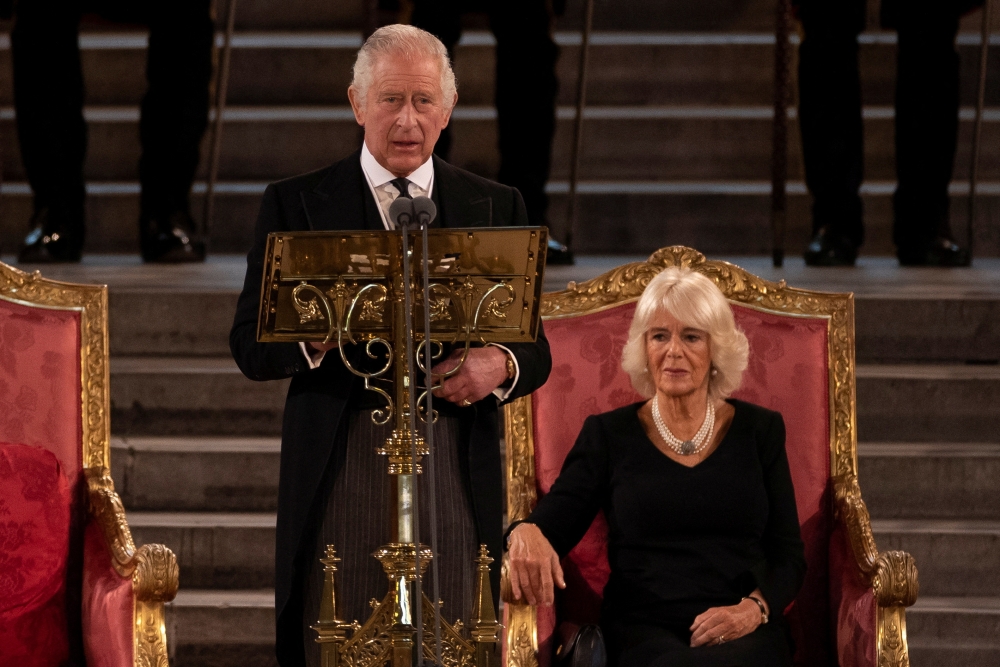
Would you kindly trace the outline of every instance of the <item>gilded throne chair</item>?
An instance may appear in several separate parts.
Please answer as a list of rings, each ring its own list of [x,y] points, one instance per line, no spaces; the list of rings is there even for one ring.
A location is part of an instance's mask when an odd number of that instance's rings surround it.
[[[857,480],[853,295],[804,291],[764,280],[726,262],[710,261],[692,249],[676,246],[659,250],[645,262],[627,264],[594,279],[542,297],[541,310],[554,361],[550,378],[542,388],[506,407],[507,507],[509,521],[526,518],[538,499],[550,489],[586,417],[640,400],[619,362],[637,300],[652,277],[668,266],[688,266],[712,279],[731,301],[737,322],[750,341],[751,361],[736,397],[782,412],[786,425],[786,442],[808,568],[802,591],[785,612],[796,645],[796,666],[876,667],[908,664],[904,607],[914,604],[919,589],[913,557],[901,551],[878,552]],[[609,570],[606,553],[607,526],[600,514],[582,541],[562,562],[567,585],[552,608],[538,608],[513,601],[504,571],[502,591],[505,601],[504,664],[509,667],[549,666],[558,642],[557,625],[596,623]]]
[[[176,596],[179,572],[173,552],[161,545],[150,544],[135,548],[122,505],[110,477],[108,306],[107,287],[53,282],[0,263],[0,664],[27,667],[85,663],[89,667],[166,667],[168,663],[163,604]]]

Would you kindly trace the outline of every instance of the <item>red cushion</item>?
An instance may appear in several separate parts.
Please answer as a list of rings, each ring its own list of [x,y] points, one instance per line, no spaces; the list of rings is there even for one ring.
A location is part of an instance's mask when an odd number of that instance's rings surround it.
[[[65,604],[67,562],[69,554],[72,497],[70,488],[56,456],[45,448],[23,445],[0,444],[0,664],[28,667],[43,667],[63,664],[70,657]]]
[[[829,403],[827,363],[827,320],[820,318],[787,317],[733,305],[736,321],[750,341],[750,364],[736,397],[782,412],[787,427],[787,447],[809,569],[803,590],[787,614],[798,641],[797,665],[823,664],[829,651],[828,536],[830,529],[827,498],[829,482]],[[633,302],[588,315],[545,321],[554,366],[548,382],[532,395],[536,473],[540,497],[550,489],[586,418],[640,400],[621,366],[621,354],[635,307]],[[568,585],[558,605],[559,619],[580,623],[595,622],[609,571],[606,557],[607,527],[600,515],[584,538],[563,563]],[[555,619],[540,609],[538,635],[541,659],[548,662]]]

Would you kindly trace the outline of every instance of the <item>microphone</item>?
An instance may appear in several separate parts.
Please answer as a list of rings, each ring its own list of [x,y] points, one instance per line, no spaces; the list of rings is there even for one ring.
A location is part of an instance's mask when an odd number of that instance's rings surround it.
[[[412,199],[413,210],[417,221],[421,227],[428,226],[436,218],[436,206],[431,198],[419,196]]]
[[[414,200],[401,196],[396,198],[390,207],[389,214],[389,218],[396,224],[397,228],[406,227],[410,225],[414,216]]]

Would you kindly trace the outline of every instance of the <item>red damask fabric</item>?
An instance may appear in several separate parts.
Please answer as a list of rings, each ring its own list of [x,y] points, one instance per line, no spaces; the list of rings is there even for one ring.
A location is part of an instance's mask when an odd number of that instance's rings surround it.
[[[56,456],[44,448],[17,444],[0,444],[0,665],[24,667],[59,667],[69,660],[69,639],[66,612],[66,576],[70,547],[72,500],[71,487]]]
[[[0,442],[14,442],[45,447],[57,456],[67,479],[75,481],[82,468],[81,450],[82,434],[80,360],[80,312],[30,307],[0,299]]]
[[[828,664],[834,648],[830,635],[829,535],[833,527],[829,512],[829,409],[827,319],[781,316],[734,304],[735,319],[750,341],[750,363],[736,397],[781,412],[786,424],[786,443],[809,570],[802,591],[787,613],[797,644],[796,665]],[[634,311],[634,302],[584,316],[549,320],[545,324],[554,364],[548,382],[532,395],[536,472],[539,495],[544,495],[551,487],[586,418],[641,399],[621,367],[621,354]],[[557,606],[560,619],[580,623],[595,622],[609,571],[606,557],[607,527],[601,515],[581,542],[563,562],[568,585]],[[554,615],[539,610],[540,658],[548,661],[555,622]]]

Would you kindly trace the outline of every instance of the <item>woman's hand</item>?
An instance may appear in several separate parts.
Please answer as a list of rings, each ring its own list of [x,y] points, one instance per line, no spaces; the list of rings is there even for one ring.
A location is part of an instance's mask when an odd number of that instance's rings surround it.
[[[705,612],[696,617],[690,629],[692,631],[691,646],[695,647],[722,643],[734,640],[744,636],[756,630],[761,624],[762,618],[760,609],[754,601],[749,599],[745,599],[736,605],[710,608]]]
[[[537,526],[529,523],[519,524],[510,534],[508,550],[510,582],[515,599],[521,600],[524,596],[531,605],[550,606],[554,601],[554,591],[553,582],[561,588],[566,587],[558,555]]]

